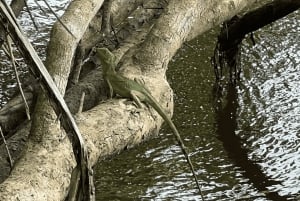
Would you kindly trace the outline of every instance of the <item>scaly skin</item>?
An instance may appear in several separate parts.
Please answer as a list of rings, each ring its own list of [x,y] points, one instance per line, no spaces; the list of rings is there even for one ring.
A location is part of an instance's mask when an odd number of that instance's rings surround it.
[[[141,101],[149,105],[155,109],[159,114],[168,124],[172,130],[180,147],[181,147],[183,153],[189,165],[201,195],[202,196],[201,188],[195,173],[194,168],[191,161],[186,148],[177,130],[170,117],[164,111],[159,104],[151,94],[149,90],[140,83],[129,79],[119,74],[115,71],[116,64],[115,57],[107,48],[97,48],[96,51],[95,59],[99,59],[102,65],[103,73],[104,78],[108,84],[110,89],[110,94],[111,98],[114,92],[122,97],[130,98],[134,100],[136,104],[140,107],[142,107]]]

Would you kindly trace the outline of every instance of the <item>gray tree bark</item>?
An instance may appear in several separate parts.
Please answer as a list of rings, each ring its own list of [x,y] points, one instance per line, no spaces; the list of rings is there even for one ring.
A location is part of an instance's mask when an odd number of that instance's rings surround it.
[[[120,48],[114,51],[121,63],[120,73],[129,78],[142,78],[152,94],[170,115],[173,111],[173,101],[172,90],[165,78],[165,73],[170,60],[185,41],[190,40],[228,19],[256,1],[257,0],[216,0],[170,0],[160,16],[154,23],[145,23],[141,29],[142,33],[132,33],[134,40],[130,37],[126,37],[127,43],[120,44]],[[31,127],[27,126],[21,132],[30,132],[27,144],[9,177],[0,185],[0,200],[50,200],[64,200],[68,192],[71,173],[76,163],[70,142],[60,124],[47,96],[40,91],[35,109]],[[152,109],[145,107],[141,112],[129,101],[120,97],[101,103],[77,116],[77,122],[89,150],[89,160],[92,165],[109,155],[120,152],[126,147],[131,147],[157,134],[162,123],[160,116]],[[73,0],[61,19],[76,37],[71,36],[58,22],[54,25],[47,51],[46,65],[62,94],[65,93],[68,77],[70,73],[76,48],[93,18],[102,4],[102,1],[94,0]],[[116,6],[123,1],[114,1]],[[113,20],[116,15],[112,15]]]

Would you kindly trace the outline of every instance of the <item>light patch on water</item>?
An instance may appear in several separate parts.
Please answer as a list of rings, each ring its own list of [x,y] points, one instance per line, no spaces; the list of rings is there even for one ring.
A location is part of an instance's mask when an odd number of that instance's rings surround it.
[[[269,186],[269,190],[279,192],[280,195],[299,195],[300,191],[300,105],[300,85],[299,81],[300,73],[300,45],[299,28],[300,20],[299,15],[293,14],[289,18],[285,18],[278,22],[266,27],[267,31],[262,31],[257,34],[259,38],[255,47],[248,46],[243,57],[246,64],[251,63],[253,68],[244,71],[244,84],[240,93],[240,101],[242,106],[240,113],[240,129],[245,129],[245,122],[251,127],[248,133],[241,131],[245,137],[256,136],[249,141],[252,152],[249,156],[253,159],[258,160],[263,171],[274,180],[279,181],[281,184]],[[294,31],[299,32],[296,35]]]

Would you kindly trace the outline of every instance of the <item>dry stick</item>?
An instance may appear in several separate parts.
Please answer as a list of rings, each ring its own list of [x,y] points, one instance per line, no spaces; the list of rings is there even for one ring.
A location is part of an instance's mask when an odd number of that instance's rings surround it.
[[[81,114],[83,109],[85,94],[85,92],[83,92],[80,100],[80,103],[77,114]]]
[[[38,2],[39,1],[35,0],[34,1],[42,12],[43,12],[46,17],[47,15],[47,13]]]
[[[68,32],[69,33],[75,38],[76,38],[73,34],[60,19],[51,7],[47,2],[48,1],[44,0],[43,1],[46,5],[56,18],[59,22]]]
[[[183,45],[188,47],[194,51],[196,52],[197,50],[192,46],[186,42],[184,42]]]
[[[36,24],[33,16],[30,10],[26,0],[24,0],[25,6],[29,14],[30,18],[32,21],[34,26],[37,31],[39,30],[37,24]]]
[[[3,44],[2,47],[2,49],[7,57],[10,58],[10,54],[9,51],[7,46],[6,48],[6,44]],[[15,59],[15,63],[17,66],[21,66],[20,65]]]
[[[28,121],[29,120],[31,119],[30,116],[30,112],[29,107],[28,105],[24,94],[23,91],[20,80],[18,74],[17,68],[15,62],[14,56],[12,51],[11,40],[9,36],[7,34],[6,38],[7,40],[7,44],[9,52],[10,57],[14,70],[17,82],[18,87],[20,92],[25,105],[25,108]]]
[[[74,66],[73,75],[71,79],[71,84],[74,85],[78,83],[80,75],[82,68],[83,63],[82,58],[84,58],[85,51],[82,45],[82,42],[81,39],[77,47],[76,52],[76,53],[74,61]]]
[[[0,127],[0,131],[3,141],[5,145],[8,156],[11,169],[12,169],[13,165],[13,160],[10,153],[7,142],[6,142],[4,134],[3,134],[1,126]]]
[[[106,0],[108,1],[104,1],[103,5],[101,6],[103,6],[102,19],[101,29],[104,35],[104,37],[110,36],[111,28],[111,12],[112,0]]]

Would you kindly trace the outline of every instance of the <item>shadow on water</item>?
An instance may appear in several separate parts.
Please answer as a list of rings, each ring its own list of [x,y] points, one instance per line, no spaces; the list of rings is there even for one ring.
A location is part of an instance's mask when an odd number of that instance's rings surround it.
[[[243,176],[249,180],[257,190],[264,193],[266,198],[270,200],[277,201],[281,201],[288,200],[289,196],[282,196],[277,193],[279,192],[271,192],[267,189],[273,185],[281,184],[281,182],[273,180],[262,171],[260,166],[257,163],[257,161],[253,161],[248,158],[248,150],[243,145],[243,140],[234,132],[237,128],[237,110],[239,106],[237,96],[237,89],[235,85],[229,84],[226,93],[226,97],[222,97],[221,93],[214,93],[215,95],[216,104],[215,109],[217,125],[217,129],[216,131],[218,139],[223,143],[223,146],[229,157],[237,166],[241,168]]]

